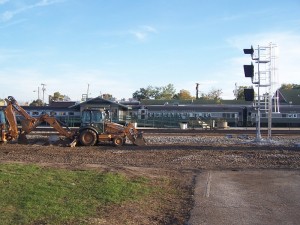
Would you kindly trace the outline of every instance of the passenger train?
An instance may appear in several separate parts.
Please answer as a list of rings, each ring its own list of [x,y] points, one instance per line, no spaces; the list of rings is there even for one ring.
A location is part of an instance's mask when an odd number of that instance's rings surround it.
[[[160,121],[164,120],[167,125],[169,120],[169,126],[175,125],[179,122],[186,122],[190,123],[191,121],[195,124],[196,120],[200,125],[206,123],[211,124],[211,125],[220,121],[226,121],[230,127],[240,127],[255,126],[257,119],[257,110],[251,105],[237,105],[233,104],[229,105],[223,104],[216,104],[214,105],[156,105],[136,106],[132,107],[132,117],[139,123],[144,123],[145,127],[147,125],[155,124],[155,120],[158,123],[157,126],[163,122]],[[278,112],[272,112],[272,126],[281,127],[300,127],[300,105],[281,105]],[[268,120],[268,112],[261,109],[261,126],[267,126]]]
[[[251,105],[219,104],[210,104],[202,105],[198,104],[182,105],[177,104],[155,105],[143,105],[139,104],[129,105],[128,103],[129,109],[127,115],[124,116],[123,120],[116,121],[116,118],[110,118],[114,121],[122,123],[127,122],[136,122],[138,126],[153,127],[179,127],[179,123],[189,123],[191,127],[204,126],[205,123],[212,126],[221,121],[226,121],[230,127],[250,127],[256,125],[257,117],[257,110]],[[80,110],[72,108],[56,107],[37,107],[23,106],[30,116],[34,117],[38,117],[44,113],[55,117],[67,125],[72,127],[76,127],[80,126],[81,119],[80,116]],[[300,127],[300,105],[281,105],[278,112],[272,114],[272,126],[277,127]],[[268,112],[261,110],[261,126],[267,126],[268,118]],[[16,119],[19,119],[18,114]]]

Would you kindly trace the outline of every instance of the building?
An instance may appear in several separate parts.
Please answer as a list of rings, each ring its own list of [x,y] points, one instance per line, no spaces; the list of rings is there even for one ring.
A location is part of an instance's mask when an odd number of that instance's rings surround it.
[[[81,112],[85,109],[98,109],[108,113],[111,121],[123,124],[131,120],[129,115],[130,115],[129,111],[131,110],[131,106],[127,105],[120,104],[120,103],[109,100],[104,99],[100,97],[96,97],[80,103],[69,107],[70,109],[74,109],[77,111]]]

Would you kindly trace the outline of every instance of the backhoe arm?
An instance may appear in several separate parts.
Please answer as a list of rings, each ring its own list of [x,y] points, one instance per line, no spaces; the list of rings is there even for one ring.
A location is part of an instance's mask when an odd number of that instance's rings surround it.
[[[5,117],[7,121],[9,126],[8,127],[8,132],[6,134],[6,139],[10,141],[11,140],[16,140],[18,137],[18,130],[17,123],[14,110],[13,111],[13,106],[10,104],[9,103],[4,111]]]
[[[25,136],[25,135],[30,133],[32,131],[39,125],[43,122],[46,122],[57,131],[59,132],[59,134],[64,136],[72,140],[71,147],[75,146],[77,142],[77,138],[75,134],[75,132],[71,131],[67,126],[66,130],[57,119],[53,117],[51,117],[47,114],[44,114],[37,118],[34,118],[29,115],[17,102],[12,96],[9,96],[6,100],[7,104],[6,111],[5,109],[5,114],[10,126],[11,131],[10,132],[11,134],[15,139],[18,138],[18,131],[15,113],[15,111],[25,118],[23,119],[25,120],[21,120],[22,131],[19,135]]]
[[[57,120],[53,117],[51,117],[47,114],[43,115],[38,119],[42,122],[44,121],[46,122],[57,131],[59,132],[59,134],[71,139],[73,139],[75,135],[75,132],[71,131],[68,127],[64,128],[62,127],[61,122]]]

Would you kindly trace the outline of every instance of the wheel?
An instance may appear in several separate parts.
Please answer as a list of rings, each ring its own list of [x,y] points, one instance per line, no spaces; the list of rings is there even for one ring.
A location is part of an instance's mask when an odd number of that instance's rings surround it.
[[[124,143],[124,139],[122,137],[118,136],[119,137],[115,137],[113,140],[113,145],[117,147],[119,147],[123,145]]]
[[[85,146],[92,146],[96,144],[97,142],[97,136],[96,132],[92,131],[94,130],[87,129],[85,130],[83,130],[80,134],[80,135],[79,139],[81,144]]]

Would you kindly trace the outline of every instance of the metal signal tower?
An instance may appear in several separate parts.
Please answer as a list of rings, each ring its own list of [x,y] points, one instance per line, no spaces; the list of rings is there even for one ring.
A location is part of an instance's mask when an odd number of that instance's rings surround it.
[[[272,123],[272,112],[279,112],[279,107],[277,94],[276,87],[277,82],[276,65],[276,60],[277,58],[275,50],[277,46],[271,42],[268,46],[259,46],[254,50],[251,45],[251,49],[244,49],[244,54],[251,54],[252,60],[254,60],[257,65],[257,72],[254,72],[254,68],[253,64],[249,65],[244,65],[245,75],[247,77],[251,77],[252,82],[257,88],[257,98],[254,102],[254,106],[257,110],[256,121],[256,141],[259,142],[262,140],[260,131],[261,127],[261,119],[262,111],[268,118],[268,139],[272,138],[271,137]],[[272,106],[274,101],[274,107]]]

